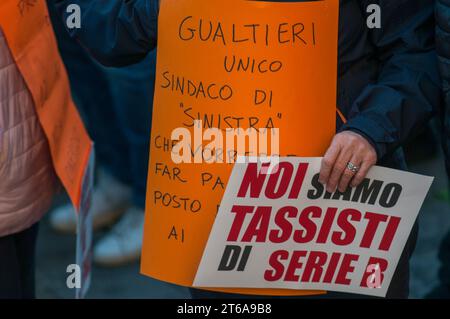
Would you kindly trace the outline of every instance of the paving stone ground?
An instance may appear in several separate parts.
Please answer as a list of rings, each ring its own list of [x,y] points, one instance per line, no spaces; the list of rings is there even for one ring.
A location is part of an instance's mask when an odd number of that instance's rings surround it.
[[[139,274],[139,264],[136,263],[128,266],[116,268],[100,268],[94,266],[92,274],[92,284],[87,298],[139,298],[152,298],[165,299],[178,298],[185,299],[190,297],[186,288],[179,287],[158,281],[152,279]],[[49,227],[47,219],[41,223],[40,236],[37,257],[37,298],[61,298],[68,299],[74,297],[74,292],[66,287],[66,266],[74,263],[75,255],[75,236],[70,236],[57,234]],[[103,234],[99,234],[95,236],[97,239]]]
[[[437,272],[440,266],[437,256],[439,244],[445,234],[450,231],[450,207],[448,203],[438,199],[436,194],[446,187],[446,177],[442,159],[440,157],[435,159],[423,161],[410,166],[412,171],[428,175],[437,176],[431,191],[427,198],[420,215],[420,233],[416,249],[411,262],[411,298],[422,298],[438,284]],[[66,266],[74,262],[75,250],[75,237],[57,234],[51,230],[46,219],[41,224],[37,258],[37,298],[73,298],[74,292],[66,288]],[[137,263],[129,266],[111,269],[94,267],[92,284],[88,298],[189,298],[189,294],[186,288],[179,287],[148,278],[139,274],[139,266]],[[97,238],[102,234],[97,234]]]

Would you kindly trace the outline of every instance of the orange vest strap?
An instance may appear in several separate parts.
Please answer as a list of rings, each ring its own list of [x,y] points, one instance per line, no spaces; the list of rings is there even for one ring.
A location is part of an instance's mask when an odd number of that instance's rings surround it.
[[[64,65],[60,57],[55,37],[45,1],[36,1],[31,4],[25,2],[18,5],[16,0],[0,0],[0,27],[3,31],[10,50],[32,96],[40,123],[48,140],[54,168],[76,209],[80,207],[83,180],[89,160],[92,148],[92,143],[85,129],[71,96],[69,82]]]
[[[340,111],[339,107],[336,107],[336,111],[338,115],[344,124],[347,123],[347,120],[343,113]]]

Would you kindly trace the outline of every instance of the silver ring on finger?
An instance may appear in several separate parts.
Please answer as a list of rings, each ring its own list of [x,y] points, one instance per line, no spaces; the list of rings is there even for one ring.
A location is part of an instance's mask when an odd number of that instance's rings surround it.
[[[352,163],[353,162],[348,162],[347,167],[347,169],[356,174],[359,170],[359,167]]]

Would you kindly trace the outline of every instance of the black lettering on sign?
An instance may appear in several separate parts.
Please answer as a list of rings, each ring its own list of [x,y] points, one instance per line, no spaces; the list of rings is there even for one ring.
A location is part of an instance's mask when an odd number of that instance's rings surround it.
[[[197,99],[201,98],[205,99],[227,101],[233,97],[233,88],[228,84],[220,84],[212,82],[206,82],[199,80],[188,79],[183,76],[172,74],[168,71],[162,72],[163,82],[160,87],[167,90],[169,90],[174,93],[177,93],[183,96],[188,96],[193,97]]]
[[[160,135],[157,135],[154,139],[154,140],[153,144],[156,149],[161,150],[164,152],[171,152],[174,147],[179,141],[177,140],[171,140],[170,138],[164,137]]]
[[[155,175],[157,175],[168,178],[169,180],[176,181],[183,183],[186,183],[187,181],[181,177],[181,170],[179,167],[175,167],[171,168],[167,165],[163,163],[156,163],[155,166],[155,172],[154,170]]]
[[[319,174],[315,174],[311,181],[312,188],[308,190],[307,195],[308,198],[313,200],[322,198],[327,199],[348,201],[370,205],[374,205],[378,204],[385,208],[392,208],[397,204],[401,195],[403,189],[401,185],[396,183],[387,183],[381,180],[371,179],[367,178],[358,186],[354,188],[349,187],[344,193],[337,190],[333,193],[326,192],[324,185],[319,182]]]
[[[208,113],[194,112],[192,107],[182,109],[187,120],[182,123],[184,126],[189,128],[194,127],[194,121],[197,120],[202,122],[203,129],[213,128],[217,128],[221,130],[225,130],[229,128],[243,128],[241,129],[255,128],[257,132],[261,129],[272,129],[280,126],[276,126],[272,117],[260,118],[254,115],[248,116],[240,116],[217,113]],[[277,116],[281,121],[281,115]],[[258,127],[254,127],[257,125],[258,123]]]
[[[252,248],[252,246],[245,246],[243,250],[242,247],[235,245],[227,245],[224,250],[221,260],[218,267],[218,271],[231,271],[236,269],[238,271],[244,271],[246,267]]]
[[[301,22],[291,24],[285,22],[273,24],[267,24],[261,25],[257,23],[237,24],[218,21],[206,20],[200,17],[188,16],[179,21],[178,36],[181,41],[196,41],[216,43],[226,46],[230,44],[239,45],[253,45],[261,43],[267,46],[272,45],[316,45],[316,35],[315,24],[307,25]]]
[[[262,59],[258,60],[249,56],[245,58],[237,58],[234,54],[232,57],[226,56],[224,58],[224,67],[225,71],[229,73],[234,72],[238,72],[259,73],[263,74],[268,72],[272,73],[276,73],[282,69],[283,63],[278,60],[274,60]]]
[[[219,186],[220,189],[224,190],[225,188],[224,182],[222,180],[220,176],[214,177],[213,174],[206,172],[205,172],[201,174],[201,180],[202,186],[207,186],[211,187],[212,190],[214,190]]]
[[[267,90],[256,89],[254,95],[254,105],[256,106],[260,105],[264,103],[267,103],[269,107],[272,107],[273,101],[273,92],[272,90],[266,91]]]
[[[181,228],[181,232],[180,233],[178,232],[176,227],[174,226],[173,225],[168,236],[168,240],[169,240],[173,239],[178,241],[178,240],[182,243],[184,243],[185,237],[185,232],[183,228]]]
[[[154,199],[153,204],[162,206],[170,208],[179,209],[187,212],[196,213],[200,211],[202,207],[202,205],[200,201],[196,199],[192,199],[187,197],[182,197],[178,195],[167,192],[163,193],[163,192],[155,189],[153,196]]]

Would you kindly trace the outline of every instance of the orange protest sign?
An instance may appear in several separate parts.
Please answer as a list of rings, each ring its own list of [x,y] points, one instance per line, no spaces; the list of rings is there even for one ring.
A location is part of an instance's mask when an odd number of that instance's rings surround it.
[[[80,207],[82,182],[90,156],[92,144],[72,100],[68,80],[64,66],[59,54],[57,46],[45,1],[29,1],[3,0],[0,4],[0,27],[4,32],[8,45],[26,83],[32,95],[40,122],[48,140],[55,170],[76,208]]]
[[[335,116],[339,1],[332,0],[298,3],[277,3],[235,0],[230,1],[212,0],[163,0],[160,7],[157,66],[148,183],[146,216],[141,268],[142,273],[158,279],[191,287],[233,166],[229,160],[249,152],[249,148],[234,152],[232,156],[224,148],[228,141],[214,143],[210,129],[216,128],[225,135],[233,128],[240,128],[249,132],[279,132],[269,136],[272,152],[274,136],[279,137],[279,154],[285,156],[300,156],[309,157],[322,156],[335,133]],[[301,295],[315,292],[268,289],[223,289],[217,288],[221,291],[273,295]],[[223,146],[210,149],[212,144]]]

